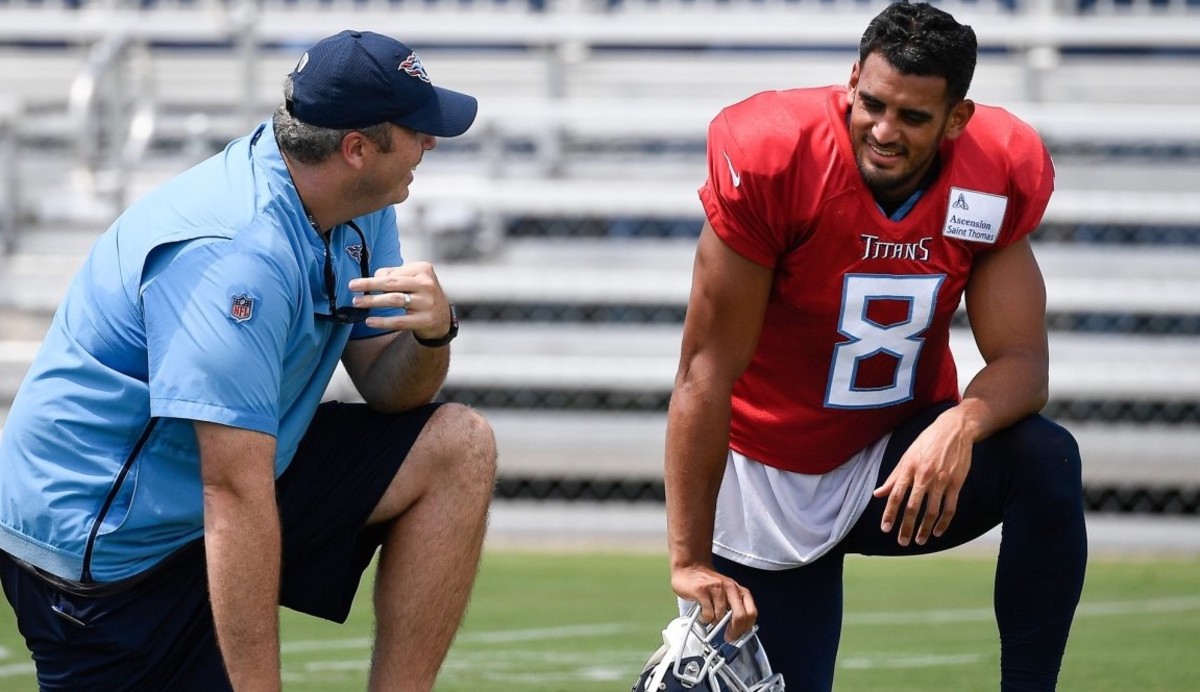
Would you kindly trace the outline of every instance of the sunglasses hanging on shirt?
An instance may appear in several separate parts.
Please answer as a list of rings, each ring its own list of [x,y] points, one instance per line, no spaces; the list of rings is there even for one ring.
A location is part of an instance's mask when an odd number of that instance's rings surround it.
[[[309,220],[321,238],[324,245],[324,276],[325,290],[328,297],[329,309],[329,314],[316,313],[318,318],[328,319],[343,324],[351,324],[364,321],[368,317],[369,309],[352,306],[336,306],[336,280],[333,268],[330,240],[328,234],[320,233],[319,229],[310,216]],[[361,243],[359,257],[361,278],[370,278],[369,252],[364,233],[353,221],[346,222],[358,235]]]

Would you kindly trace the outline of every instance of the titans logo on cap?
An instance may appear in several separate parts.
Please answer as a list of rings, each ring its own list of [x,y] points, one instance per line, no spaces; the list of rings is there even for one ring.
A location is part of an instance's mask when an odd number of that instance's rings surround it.
[[[416,77],[427,83],[432,83],[424,67],[416,53],[412,52],[405,60],[400,63],[398,69],[405,71],[409,75]]]

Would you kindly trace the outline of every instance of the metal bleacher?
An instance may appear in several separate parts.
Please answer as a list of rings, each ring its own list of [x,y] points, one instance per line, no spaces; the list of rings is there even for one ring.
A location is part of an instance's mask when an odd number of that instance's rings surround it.
[[[433,260],[464,318],[444,397],[478,406],[494,420],[502,452],[499,494],[516,497],[659,498],[666,403],[673,383],[696,233],[702,220],[695,189],[704,181],[704,128],[721,107],[763,89],[845,82],[862,28],[882,3],[844,0],[588,0],[421,2],[415,0],[105,1],[0,0],[0,242],[0,418],[39,340],[39,332],[88,247],[123,205],[269,115],[285,75],[309,42],[344,27],[393,34],[418,49],[435,82],[479,96],[481,115],[469,135],[442,143],[418,169],[411,199],[398,207],[406,257]],[[971,97],[1007,107],[1039,129],[1055,154],[1059,186],[1034,245],[1048,283],[1052,365],[1049,414],[1075,431],[1083,446],[1089,503],[1094,510],[1200,513],[1200,201],[1200,4],[1194,0],[962,0],[940,3],[977,29],[983,50]],[[964,383],[982,365],[963,323],[953,339]],[[330,386],[330,396],[356,396],[341,376]]]

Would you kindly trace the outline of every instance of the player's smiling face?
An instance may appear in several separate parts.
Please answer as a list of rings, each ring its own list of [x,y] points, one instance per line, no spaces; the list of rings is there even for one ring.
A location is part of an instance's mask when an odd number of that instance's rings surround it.
[[[849,122],[850,137],[858,168],[865,182],[879,201],[902,201],[913,193],[934,163],[940,142],[945,137],[953,138],[959,136],[973,112],[973,103],[965,100],[954,104],[948,103],[945,78],[902,74],[877,53],[872,53],[861,63],[855,63],[849,83],[851,104]]]

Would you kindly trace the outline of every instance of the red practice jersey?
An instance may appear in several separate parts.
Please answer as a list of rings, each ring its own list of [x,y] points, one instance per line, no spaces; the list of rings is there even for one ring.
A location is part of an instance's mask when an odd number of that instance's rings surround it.
[[[828,472],[917,412],[937,402],[956,401],[960,395],[948,334],[976,255],[1014,243],[1039,224],[1053,188],[1053,162],[1034,129],[1000,108],[978,106],[961,137],[941,142],[939,174],[902,221],[890,221],[878,207],[857,168],[846,123],[849,106],[845,87],[764,92],[723,110],[709,125],[708,179],[699,192],[708,219],[718,236],[737,253],[774,271],[774,282],[754,358],[734,386],[730,447],[748,457],[785,470],[812,474]]]

